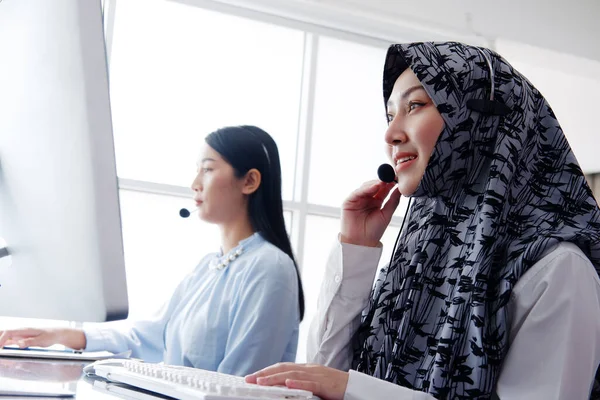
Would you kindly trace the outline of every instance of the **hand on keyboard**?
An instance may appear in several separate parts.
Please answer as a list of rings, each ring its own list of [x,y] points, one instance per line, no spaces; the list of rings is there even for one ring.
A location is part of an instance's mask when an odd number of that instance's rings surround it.
[[[343,400],[346,390],[350,373],[331,368],[314,364],[279,363],[245,377],[246,382],[269,386],[278,385],[284,385],[291,389],[297,389],[309,391],[318,396],[332,400]]]
[[[312,393],[304,390],[296,390],[283,387],[276,387],[262,386],[245,382],[244,378],[226,374],[187,367],[148,363],[131,360],[102,360],[102,362],[96,362],[86,367],[91,372],[110,381],[124,383],[132,386],[179,399],[186,400],[210,398],[215,400],[274,399],[305,400],[313,398]]]

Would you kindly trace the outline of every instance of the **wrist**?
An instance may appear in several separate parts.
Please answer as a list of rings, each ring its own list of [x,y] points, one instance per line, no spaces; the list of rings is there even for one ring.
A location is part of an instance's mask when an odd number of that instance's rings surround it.
[[[85,334],[82,329],[70,328],[66,328],[62,334],[63,339],[62,344],[70,348],[77,350],[81,350],[85,349],[86,345],[86,339]]]
[[[359,246],[370,247],[378,247],[380,243],[379,240],[376,241],[363,238],[354,238],[340,233],[339,238],[340,242],[342,243],[355,245]]]

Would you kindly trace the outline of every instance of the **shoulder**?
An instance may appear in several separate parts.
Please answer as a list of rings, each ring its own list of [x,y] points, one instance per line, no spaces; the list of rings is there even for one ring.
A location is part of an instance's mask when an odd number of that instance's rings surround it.
[[[552,286],[560,285],[565,290],[583,285],[600,292],[600,279],[594,266],[588,258],[578,246],[572,243],[564,242],[559,244],[533,265],[519,280],[516,284],[513,290],[513,296],[519,296],[520,294],[529,292],[532,290],[543,291]]]
[[[261,237],[260,243],[248,252],[247,257],[246,273],[250,274],[257,279],[267,279],[271,281],[295,281],[296,277],[296,272],[293,260],[285,253],[280,249]]]

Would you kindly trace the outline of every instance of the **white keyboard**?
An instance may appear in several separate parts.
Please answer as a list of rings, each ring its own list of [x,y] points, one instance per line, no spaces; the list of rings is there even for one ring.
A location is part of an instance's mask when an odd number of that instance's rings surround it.
[[[186,367],[149,363],[131,360],[102,360],[86,367],[86,373],[93,373],[110,381],[123,383],[152,392],[183,400],[193,400],[197,399],[212,400],[260,400],[271,399],[304,400],[315,399],[311,392],[281,387],[262,386],[246,383],[243,377]]]

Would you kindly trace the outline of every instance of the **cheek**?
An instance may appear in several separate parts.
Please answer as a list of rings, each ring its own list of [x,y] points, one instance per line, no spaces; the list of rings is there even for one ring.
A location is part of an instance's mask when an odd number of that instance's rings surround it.
[[[233,202],[237,202],[238,191],[231,181],[225,178],[221,177],[215,177],[207,184],[206,191],[214,204],[219,205],[225,207]]]
[[[219,197],[218,196],[222,189],[218,179],[216,179],[213,177],[208,177],[210,178],[205,178],[204,183],[204,187],[205,195],[209,198]]]
[[[421,138],[421,143],[422,149],[429,157],[433,152],[434,148],[445,125],[443,120],[440,115],[436,115],[435,118],[431,118],[427,120],[423,127],[424,129],[422,130],[423,134]]]

